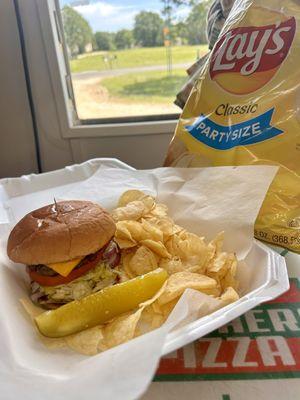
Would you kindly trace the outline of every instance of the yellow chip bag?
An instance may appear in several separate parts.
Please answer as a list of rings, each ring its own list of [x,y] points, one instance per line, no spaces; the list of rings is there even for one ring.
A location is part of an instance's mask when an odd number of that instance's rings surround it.
[[[166,166],[196,167],[207,166],[269,164],[281,166],[269,190],[261,209],[255,225],[255,236],[262,240],[286,247],[300,252],[300,84],[300,71],[298,67],[300,60],[300,2],[289,0],[242,0],[236,2],[210,55],[187,102],[180,119],[165,162]]]

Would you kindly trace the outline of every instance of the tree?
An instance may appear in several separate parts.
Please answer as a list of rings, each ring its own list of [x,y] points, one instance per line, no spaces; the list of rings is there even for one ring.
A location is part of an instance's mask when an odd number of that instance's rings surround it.
[[[92,43],[93,37],[93,33],[91,28],[89,24],[77,11],[72,8],[68,6],[64,6],[62,10],[62,16],[65,35],[67,44],[69,48],[72,55],[85,52],[85,46]]]
[[[175,24],[172,24],[170,28],[171,35],[171,39],[173,43],[186,44],[188,43],[188,38],[187,40],[188,34],[188,30],[187,25],[183,22],[179,22]]]
[[[136,15],[133,33],[136,43],[144,47],[162,46],[163,42],[163,26],[164,24],[162,19],[158,13],[143,11]]]
[[[197,0],[165,0],[161,0],[163,4],[162,13],[164,17],[165,21],[166,24],[171,27],[172,23],[173,23],[174,15],[178,8],[179,7],[183,5],[190,6],[194,5]],[[200,0],[198,0],[198,1],[202,1]],[[203,0],[206,1],[208,0]]]
[[[123,29],[119,31],[118,31],[115,36],[115,44],[117,48],[118,49],[122,49],[131,48],[134,42],[132,30]]]
[[[113,34],[112,34],[108,32],[96,32],[94,36],[98,50],[105,50],[105,51],[114,49],[114,39]]]
[[[187,35],[188,43],[192,45],[197,44],[203,44],[207,43],[206,28],[206,20],[207,14],[209,7],[209,1],[205,1],[193,6],[189,15],[186,20],[187,31]]]

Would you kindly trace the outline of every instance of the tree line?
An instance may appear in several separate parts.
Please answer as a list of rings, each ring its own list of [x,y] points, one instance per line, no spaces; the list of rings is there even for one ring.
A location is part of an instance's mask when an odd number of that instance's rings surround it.
[[[168,21],[168,30],[166,30],[166,23],[158,13],[146,11],[142,11],[136,15],[133,29],[122,29],[117,32],[107,32],[101,31],[93,33],[88,21],[74,9],[69,6],[64,6],[62,10],[62,16],[66,40],[71,55],[81,54],[87,51],[96,50],[107,50],[126,49],[136,47],[152,47],[163,46],[166,39],[177,45],[182,45],[187,44],[191,45],[207,43],[206,32],[206,16],[209,2],[205,1],[198,4],[194,4],[191,8],[189,15],[182,22],[176,22]]]

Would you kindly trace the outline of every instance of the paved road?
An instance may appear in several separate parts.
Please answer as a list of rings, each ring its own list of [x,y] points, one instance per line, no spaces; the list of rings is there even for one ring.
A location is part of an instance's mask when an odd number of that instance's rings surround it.
[[[78,73],[73,73],[71,78],[78,80],[84,80],[88,79],[118,76],[125,74],[132,73],[151,71],[162,71],[167,69],[166,65],[155,65],[153,66],[149,66],[130,68],[117,69],[98,71],[89,71]],[[182,63],[178,64],[173,64],[173,69],[185,69],[189,67],[192,63]]]

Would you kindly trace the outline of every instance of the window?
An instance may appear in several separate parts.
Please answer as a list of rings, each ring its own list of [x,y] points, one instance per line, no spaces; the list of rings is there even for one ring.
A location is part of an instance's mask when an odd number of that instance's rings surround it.
[[[176,95],[187,79],[186,68],[207,52],[205,33],[205,24],[206,12],[202,10],[200,14],[196,6],[189,6],[185,0],[181,6],[174,6],[175,2],[167,0],[103,0],[49,0],[45,2],[39,2],[40,17],[43,28],[51,73],[55,83],[59,73],[61,85],[56,84],[57,103],[63,124],[66,136],[73,137],[82,136],[84,127],[89,135],[96,136],[104,132],[108,135],[120,134],[125,126],[132,134],[173,132],[180,109],[174,102]],[[53,38],[53,45],[48,41],[47,22]],[[90,130],[91,126],[99,128],[97,132]],[[47,12],[49,21],[45,20]],[[198,19],[201,13],[202,21]]]

